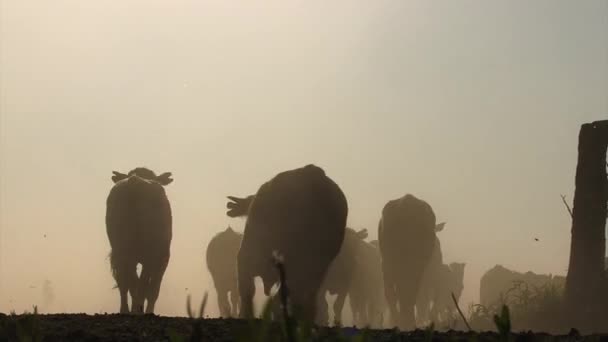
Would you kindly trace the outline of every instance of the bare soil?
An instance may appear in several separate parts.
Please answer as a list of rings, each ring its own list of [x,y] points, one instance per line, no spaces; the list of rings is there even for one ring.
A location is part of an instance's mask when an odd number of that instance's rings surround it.
[[[9,316],[0,314],[0,341],[18,341],[17,335],[24,336],[23,331],[30,335],[38,333],[42,341],[89,341],[93,342],[112,341],[173,341],[170,336],[179,336],[188,342],[193,331],[193,321],[187,318],[148,315],[138,316],[111,314],[103,315],[69,314],[32,315],[15,315]],[[434,332],[431,337],[427,331],[419,330],[408,332],[399,332],[395,330],[368,330],[370,341],[500,341],[500,336],[494,332],[460,332],[456,331]],[[231,319],[204,319],[201,325],[201,341],[239,341],[250,340],[247,335],[251,323],[243,320]],[[511,335],[510,341],[608,341],[608,335],[580,336],[574,329],[569,335],[557,336],[540,333],[525,332]],[[321,328],[319,332],[320,340],[335,341],[338,334],[345,336],[354,336],[362,334],[363,330],[352,328]]]

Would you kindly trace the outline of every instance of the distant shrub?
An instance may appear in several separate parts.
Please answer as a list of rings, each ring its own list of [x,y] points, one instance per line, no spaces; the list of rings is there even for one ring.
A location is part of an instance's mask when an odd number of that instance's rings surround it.
[[[558,333],[562,333],[567,330],[564,319],[563,298],[563,289],[552,284],[548,284],[541,286],[531,286],[524,282],[514,282],[513,287],[503,294],[499,302],[489,306],[474,304],[469,307],[469,321],[474,329],[483,331],[494,330],[495,326],[493,319],[495,315],[500,315],[504,305],[507,306],[510,312],[510,319],[512,329],[517,331],[528,330]]]

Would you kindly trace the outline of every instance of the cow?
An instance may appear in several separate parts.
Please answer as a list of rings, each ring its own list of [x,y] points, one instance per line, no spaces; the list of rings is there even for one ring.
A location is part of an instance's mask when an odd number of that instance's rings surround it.
[[[206,259],[207,267],[212,277],[217,294],[219,308],[221,317],[238,317],[238,312],[239,300],[237,284],[237,257],[243,234],[235,231],[229,226],[228,228],[214,236],[209,243],[206,252]]]
[[[482,276],[480,280],[480,304],[487,307],[494,305],[499,305],[504,303],[508,304],[510,291],[519,283],[524,283],[526,287],[535,288],[540,288],[546,286],[560,286],[560,282],[564,279],[557,276],[538,274],[531,272],[522,273],[510,270],[500,265],[496,265]]]
[[[254,277],[259,276],[263,279],[265,295],[269,295],[273,285],[279,281],[273,260],[273,255],[280,255],[286,270],[286,284],[289,291],[291,307],[297,310],[301,319],[311,322],[315,320],[318,293],[330,265],[338,254],[344,238],[348,209],[346,197],[338,185],[326,175],[322,168],[311,164],[304,167],[281,172],[260,187],[256,194],[243,198],[229,196],[227,215],[231,217],[247,217],[242,242],[237,257],[238,285],[241,302],[241,318],[253,318],[252,300],[255,290]]]
[[[384,296],[384,292],[381,255],[376,243],[364,242],[359,245],[356,269],[350,289],[350,304],[352,309],[354,324],[358,326],[369,326],[373,328],[382,328],[386,304]]]
[[[378,230],[379,243],[382,259],[382,264],[386,301],[389,308],[392,323],[402,329],[411,329],[415,327],[415,306],[420,284],[425,270],[431,259],[436,242],[436,219],[434,211],[428,203],[410,194],[407,194],[401,198],[389,201],[383,208]]]
[[[120,293],[120,313],[142,313],[144,302],[147,302],[145,313],[154,313],[155,304],[158,298],[161,282],[169,262],[172,236],[172,216],[171,207],[164,188],[173,181],[169,172],[164,173],[158,176],[152,171],[143,167],[132,169],[128,174],[113,171],[112,179],[115,184],[110,191],[107,199],[106,222],[106,229],[111,248],[110,257],[111,270]],[[137,275],[137,264],[141,265],[141,275]],[[128,293],[132,300],[131,311],[128,304]]]
[[[342,321],[342,312],[346,298],[350,291],[354,276],[358,270],[358,260],[362,243],[365,244],[364,240],[368,235],[367,230],[363,229],[358,232],[351,228],[346,228],[344,239],[343,243],[338,254],[331,264],[319,292],[319,297],[317,323],[321,325],[329,324],[328,305],[325,297],[326,293],[337,296],[333,306],[334,318],[334,322],[339,325]]]
[[[437,282],[433,284],[433,289],[434,288],[432,300],[433,304],[430,313],[429,320],[436,322],[446,322],[453,317],[456,310],[455,305],[451,296],[453,293],[457,303],[461,296],[464,288],[464,275],[465,263],[451,263],[449,264],[442,264],[438,273],[436,280]]]

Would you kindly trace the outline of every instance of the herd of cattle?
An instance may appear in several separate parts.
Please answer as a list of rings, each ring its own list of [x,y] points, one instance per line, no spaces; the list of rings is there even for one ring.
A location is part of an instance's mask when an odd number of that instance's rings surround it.
[[[244,198],[230,197],[227,205],[229,217],[246,217],[244,233],[238,233],[230,227],[214,236],[207,248],[206,259],[217,293],[222,317],[253,317],[254,278],[261,277],[265,294],[271,296],[273,287],[280,282],[274,259],[279,254],[286,269],[290,304],[297,309],[301,318],[328,325],[329,311],[326,294],[338,295],[332,308],[335,320],[340,321],[343,307],[348,296],[355,324],[376,327],[389,325],[408,330],[423,322],[441,320],[452,316],[455,309],[452,293],[457,301],[463,291],[464,263],[444,264],[439,240],[436,233],[442,230],[445,223],[437,224],[434,211],[428,203],[409,194],[387,202],[381,213],[377,241],[365,241],[368,235],[365,229],[357,231],[346,226],[348,207],[346,198],[340,187],[317,166],[308,166],[280,173],[261,186],[255,194]],[[163,187],[172,182],[171,173],[156,174],[147,168],[137,168],[125,174],[114,171],[114,185],[107,199],[106,228],[111,247],[110,264],[120,295],[120,313],[153,313],[161,282],[169,261],[172,235],[172,209]],[[560,282],[563,278],[517,273],[497,266],[485,274],[481,281],[481,304],[496,302],[515,280],[526,277],[537,282]],[[141,274],[137,275],[137,264],[142,265]],[[128,303],[129,293],[132,301],[130,311]]]

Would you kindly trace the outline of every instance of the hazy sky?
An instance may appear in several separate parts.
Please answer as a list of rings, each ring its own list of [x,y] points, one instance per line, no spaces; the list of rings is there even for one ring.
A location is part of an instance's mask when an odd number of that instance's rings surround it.
[[[22,310],[43,304],[42,285],[46,278],[53,283],[56,300],[47,310],[77,312],[117,311],[119,302],[106,258],[109,248],[103,219],[112,170],[126,172],[137,166],[147,166],[158,172],[173,171],[175,182],[167,187],[174,214],[172,256],[157,307],[160,314],[182,315],[187,292],[198,302],[205,290],[212,290],[203,255],[210,236],[230,225],[242,230],[243,222],[225,217],[225,195],[247,195],[279,171],[313,163],[322,167],[341,186],[349,201],[349,225],[368,228],[375,239],[381,207],[389,200],[410,193],[428,201],[446,227],[440,235],[445,260],[467,262],[464,304],[478,299],[479,276],[497,263],[517,270],[565,274],[569,252],[570,221],[558,195],[562,193],[572,200],[578,131],[581,123],[608,118],[608,1],[537,0],[487,1],[317,0],[299,1],[153,0],[65,1],[0,0],[0,311]]]

